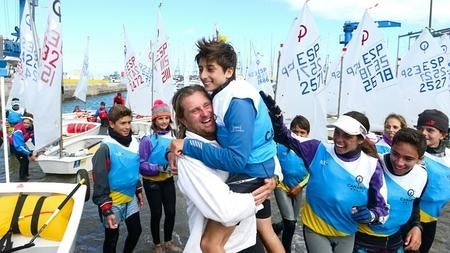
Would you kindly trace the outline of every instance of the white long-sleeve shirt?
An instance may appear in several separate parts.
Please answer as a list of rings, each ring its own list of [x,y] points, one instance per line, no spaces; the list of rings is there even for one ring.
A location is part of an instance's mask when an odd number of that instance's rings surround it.
[[[200,244],[201,238],[208,219],[214,220],[219,222],[226,226],[232,226],[238,224],[229,239],[225,245],[226,252],[231,253],[240,251],[255,244],[256,240],[256,219],[255,215],[257,208],[251,193],[233,193],[224,182],[228,176],[227,172],[220,170],[211,169],[198,160],[187,156],[177,158],[178,178],[177,184],[180,190],[185,196],[187,200],[187,212],[190,235],[184,249],[184,252],[195,253],[201,253]],[[187,137],[199,139],[203,141],[211,142],[191,132],[186,132]]]

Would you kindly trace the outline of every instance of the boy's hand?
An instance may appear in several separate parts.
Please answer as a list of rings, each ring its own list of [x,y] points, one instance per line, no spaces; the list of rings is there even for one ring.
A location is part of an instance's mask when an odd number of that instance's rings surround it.
[[[106,222],[106,223],[108,226],[108,228],[113,229],[117,229],[118,227],[118,226],[115,214],[111,214],[106,217],[105,216]]]
[[[413,226],[408,232],[405,238],[404,243],[404,248],[405,250],[414,251],[418,251],[420,247],[421,243],[421,236],[422,232],[420,228],[416,226]]]
[[[141,209],[143,207],[144,203],[144,198],[142,192],[139,192],[137,195],[138,201],[138,205]]]
[[[300,192],[301,194],[302,188],[302,187],[298,185],[296,185],[296,186],[289,189],[288,194],[291,197],[296,197]]]

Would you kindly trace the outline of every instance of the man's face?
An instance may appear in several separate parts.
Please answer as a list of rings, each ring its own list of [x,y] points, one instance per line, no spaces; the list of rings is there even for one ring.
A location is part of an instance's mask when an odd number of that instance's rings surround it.
[[[211,101],[209,97],[205,97],[203,93],[199,92],[196,92],[191,95],[184,98],[182,102],[182,105],[184,109],[183,118],[179,120],[186,128],[186,129],[203,137],[210,140],[214,140],[216,127],[212,105]]]
[[[220,65],[218,65],[216,61],[211,62],[207,62],[206,58],[201,58],[198,65],[200,78],[205,88],[208,92],[212,92],[222,85],[227,79],[231,77],[234,71],[233,68],[229,68],[224,71]]]
[[[16,111],[19,110],[20,106],[17,104],[16,104],[12,106],[12,109]]]
[[[131,116],[124,116],[115,122],[109,121],[109,124],[112,129],[117,133],[124,137],[129,135],[131,128],[131,120],[132,120]]]

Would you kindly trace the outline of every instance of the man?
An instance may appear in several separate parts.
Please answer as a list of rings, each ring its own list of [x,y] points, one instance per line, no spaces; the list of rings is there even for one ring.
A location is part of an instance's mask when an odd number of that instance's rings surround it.
[[[230,173],[227,183],[234,192],[249,193],[264,184],[266,178],[273,178],[276,165],[276,145],[273,139],[273,130],[267,110],[254,86],[243,80],[236,80],[237,54],[231,45],[223,41],[202,39],[197,42],[198,53],[195,58],[198,65],[200,78],[206,90],[211,94],[217,127],[217,140],[220,144],[220,147],[188,138],[184,140],[173,140],[170,148],[173,153],[180,151],[189,156],[200,160],[212,168],[223,170]],[[269,252],[284,252],[284,248],[272,228],[270,200],[268,198],[263,204],[264,208],[256,213],[258,234]],[[202,240],[205,245],[209,245],[214,248],[223,240],[220,224],[210,222]],[[216,252],[213,248],[210,252]]]
[[[125,106],[125,100],[121,93],[122,92],[117,92],[116,96],[113,99],[113,105],[117,105],[116,104]]]
[[[187,199],[190,236],[183,252],[201,252],[200,243],[204,228],[208,219],[217,221],[228,227],[237,225],[226,242],[222,252],[237,252],[255,244],[255,236],[250,235],[256,235],[255,215],[257,208],[270,194],[274,187],[269,182],[252,193],[233,193],[224,182],[228,176],[228,172],[209,168],[199,160],[185,156],[180,156],[177,161],[178,175],[178,186]],[[197,85],[181,88],[174,96],[172,102],[176,115],[177,122],[180,127],[181,135],[217,145],[215,138],[216,127],[211,100],[202,86]]]

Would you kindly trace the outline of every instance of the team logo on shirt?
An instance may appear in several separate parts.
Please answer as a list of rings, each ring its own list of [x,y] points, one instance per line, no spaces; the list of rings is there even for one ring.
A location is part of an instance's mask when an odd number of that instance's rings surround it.
[[[361,175],[357,175],[355,178],[355,180],[356,184],[350,184],[346,185],[353,191],[360,192],[362,192],[366,190],[366,187],[362,184],[364,180],[364,177]]]
[[[415,192],[414,189],[409,189],[407,192],[408,197],[406,198],[402,197],[401,196],[400,201],[404,203],[408,203],[412,201],[414,201],[415,197],[414,196]]]

